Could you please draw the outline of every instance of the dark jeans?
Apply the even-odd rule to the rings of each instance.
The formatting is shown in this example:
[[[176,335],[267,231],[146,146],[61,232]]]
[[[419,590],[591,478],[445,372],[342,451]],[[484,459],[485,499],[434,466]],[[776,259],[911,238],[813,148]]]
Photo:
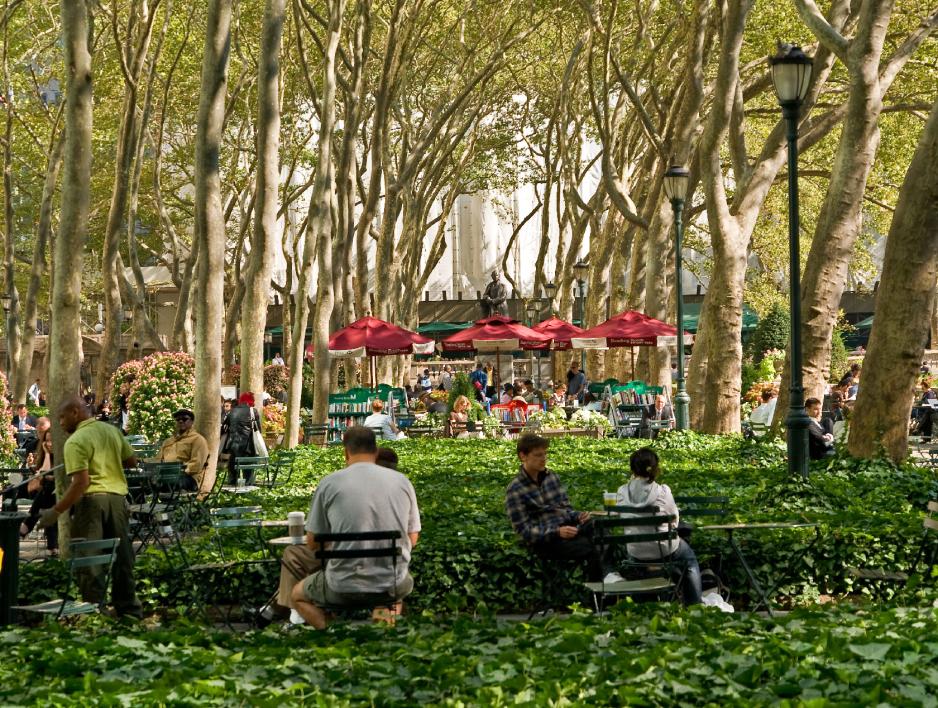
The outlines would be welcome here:
[[[33,502],[29,510],[27,519],[23,523],[28,533],[32,531],[39,520],[40,511],[53,507],[56,501],[53,481],[43,479],[41,487],[33,498]],[[48,550],[58,550],[58,527],[56,523],[44,530]]]
[[[250,455],[246,452],[241,452],[236,455],[233,453],[229,456],[228,465],[227,482],[228,486],[236,486],[239,477],[239,473],[235,466],[237,457],[244,457]],[[254,482],[256,470],[251,469],[243,472],[246,486],[252,486]]]
[[[604,576],[603,564],[600,552],[593,541],[592,524],[579,528],[579,534],[575,537],[567,540],[558,538],[533,545],[534,552],[540,557],[547,560],[583,560],[586,566],[587,579],[592,582],[601,581]]]
[[[684,605],[700,604],[702,596],[701,574],[697,558],[692,548],[681,538],[678,549],[671,555],[670,559],[685,567],[681,581],[680,589]],[[680,576],[681,569],[676,569],[675,580]]]
[[[72,537],[76,539],[97,540],[113,538],[120,538],[111,572],[112,588],[112,601],[118,615],[141,615],[141,606],[136,596],[134,574],[134,555],[129,534],[129,513],[127,501],[122,494],[92,494],[83,496],[72,509],[71,526]],[[100,602],[105,596],[104,575],[100,568],[89,568],[80,573],[78,580],[83,600],[90,602]]]

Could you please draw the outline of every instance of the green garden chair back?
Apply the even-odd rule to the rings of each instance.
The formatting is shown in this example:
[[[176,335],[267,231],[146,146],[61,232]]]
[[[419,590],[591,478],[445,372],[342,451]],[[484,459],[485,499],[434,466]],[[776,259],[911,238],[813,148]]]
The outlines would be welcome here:
[[[131,445],[134,454],[140,461],[155,458],[159,455],[161,449],[159,445],[150,443]]]
[[[360,610],[372,610],[376,608],[394,607],[398,601],[395,597],[398,559],[402,552],[399,542],[402,535],[400,530],[374,531],[342,533],[315,533],[316,541],[329,546],[319,548],[315,553],[316,558],[320,559],[325,566],[330,559],[382,559],[388,564],[392,581],[388,588],[377,588],[373,594],[362,595],[360,602],[354,605],[327,605],[323,607],[326,611],[338,613]],[[348,547],[350,543],[368,544]],[[337,548],[341,543],[343,548]]]
[[[925,569],[922,576],[926,578],[931,577],[938,553],[938,501],[933,500],[927,503],[923,524],[923,532],[921,541],[910,569],[911,574],[918,573],[919,564],[925,558]],[[848,574],[860,581],[870,581],[874,583],[905,583],[909,581],[910,574],[903,571],[890,571],[879,568],[862,568],[852,567],[847,569]]]
[[[595,517],[594,522],[597,532],[597,543],[604,554],[610,555],[632,543],[657,543],[660,551],[660,557],[651,561],[640,561],[627,557],[622,564],[622,574],[628,578],[611,584],[604,581],[585,583],[586,588],[592,593],[596,612],[604,610],[607,598],[625,596],[676,599],[680,577],[687,567],[670,561],[668,551],[670,542],[677,540],[678,536],[674,517],[667,514],[660,514],[654,506],[633,507],[629,506],[614,506],[607,508],[609,512],[626,516]],[[640,529],[638,533],[622,533],[626,527]],[[677,582],[674,577],[676,568],[679,572]],[[665,531],[658,530],[660,526],[667,526]],[[631,580],[627,576],[639,576]]]
[[[269,465],[270,487],[273,487],[289,483],[292,477],[296,461],[297,451],[295,450],[279,449],[271,457]]]
[[[235,468],[238,478],[244,478],[246,485],[251,486],[255,484],[259,486],[270,486],[269,473],[269,458],[265,457],[238,457],[235,461]]]
[[[315,425],[311,424],[303,427],[304,434],[303,439],[304,444],[309,445],[314,445],[322,447],[327,445],[329,441],[329,427],[324,424],[319,424]]]
[[[35,614],[60,618],[99,611],[105,604],[109,585],[110,571],[120,539],[113,538],[100,540],[74,540],[69,547],[69,558],[65,562],[69,570],[61,598],[31,605],[15,606],[12,609],[18,612]],[[87,602],[80,600],[70,599],[73,591],[77,586],[77,575],[79,571],[103,572],[105,592],[100,603]]]
[[[729,513],[729,498],[725,496],[698,496],[680,495],[673,498],[679,509],[681,518],[702,517],[714,517],[718,520],[726,517]]]

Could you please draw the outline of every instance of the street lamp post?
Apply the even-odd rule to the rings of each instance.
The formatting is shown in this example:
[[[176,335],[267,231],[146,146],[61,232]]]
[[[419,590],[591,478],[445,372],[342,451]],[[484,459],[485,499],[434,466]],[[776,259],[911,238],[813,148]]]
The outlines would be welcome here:
[[[585,313],[585,295],[586,277],[590,266],[581,259],[573,267],[574,275],[578,286],[579,294],[579,302],[580,326],[586,330]],[[585,373],[586,367],[586,352],[584,348],[581,352],[581,363],[580,370]]]
[[[689,180],[689,170],[683,166],[673,165],[667,170],[664,177],[664,190],[673,210],[675,227],[675,281],[677,329],[677,390],[675,398],[676,429],[681,430],[689,430],[689,397],[685,385],[684,357],[683,315],[682,272],[682,246],[683,228],[682,217]]]
[[[799,216],[798,173],[798,125],[800,108],[809,88],[812,73],[813,61],[796,45],[779,44],[778,54],[769,58],[774,86],[787,127],[789,211],[790,285],[791,330],[790,337],[791,382],[790,387],[790,405],[786,421],[789,472],[807,478],[809,457],[807,432],[810,420],[805,410],[802,365]]]
[[[539,312],[538,304],[533,296],[526,306],[526,313],[529,327],[533,327],[536,323]],[[535,353],[533,349],[530,352],[530,371],[532,378],[536,380],[536,384],[540,389],[540,381],[539,370],[535,375]]]

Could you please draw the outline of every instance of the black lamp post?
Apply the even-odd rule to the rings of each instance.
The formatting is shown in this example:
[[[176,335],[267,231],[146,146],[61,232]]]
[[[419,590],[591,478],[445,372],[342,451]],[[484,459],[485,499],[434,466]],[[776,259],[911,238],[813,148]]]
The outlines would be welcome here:
[[[6,327],[6,332],[9,333],[10,327],[10,312],[12,304],[12,297],[8,294],[3,294],[0,298],[4,312],[4,316]],[[10,354],[9,347],[7,345],[5,357],[5,372],[9,379],[10,369]]]
[[[532,298],[526,305],[526,314],[529,327],[533,327],[537,322],[539,311],[539,307],[536,298]],[[538,388],[540,388],[540,381],[539,368],[535,374],[535,353],[533,349],[530,352],[530,371],[532,378],[536,380]]]
[[[685,166],[674,165],[669,167],[664,176],[664,190],[673,210],[675,227],[675,264],[676,274],[675,281],[677,329],[677,392],[674,399],[675,403],[676,429],[681,430],[689,429],[689,397],[685,385],[684,357],[683,315],[682,272],[682,246],[683,228],[682,217],[689,180],[689,171]]]
[[[586,330],[585,313],[585,293],[586,277],[590,266],[581,259],[573,266],[574,275],[578,286],[579,296],[579,304],[580,326]],[[580,370],[585,373],[586,363],[586,352],[585,349],[581,351],[581,363]]]
[[[807,478],[809,458],[807,432],[810,420],[805,410],[802,370],[802,355],[799,218],[798,171],[798,124],[801,105],[807,93],[812,73],[813,61],[796,45],[779,44],[778,54],[769,58],[774,86],[787,127],[789,210],[790,284],[791,333],[790,338],[791,377],[789,410],[786,420],[789,471]]]

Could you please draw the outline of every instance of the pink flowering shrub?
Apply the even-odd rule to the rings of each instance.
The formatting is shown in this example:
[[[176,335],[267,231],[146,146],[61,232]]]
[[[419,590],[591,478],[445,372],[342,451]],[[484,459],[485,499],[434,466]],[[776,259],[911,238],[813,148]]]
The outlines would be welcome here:
[[[108,399],[112,409],[112,413],[116,413],[118,404],[118,398],[121,393],[128,396],[134,385],[138,377],[144,368],[144,360],[138,360],[134,359],[126,362],[119,366],[110,379]]]
[[[14,452],[16,447],[15,440],[10,423],[12,419],[13,413],[7,401],[8,387],[8,383],[6,375],[0,371],[0,419],[6,421],[6,425],[0,425],[0,458],[9,461],[13,460]]]
[[[149,441],[157,441],[169,437],[174,430],[173,412],[181,408],[192,408],[194,396],[194,360],[190,355],[182,352],[157,352],[141,360],[143,366],[131,386],[128,404],[130,414],[129,433],[145,435]]]
[[[238,386],[240,382],[241,368],[240,364],[231,364],[223,368],[222,373],[222,385],[231,385]]]

